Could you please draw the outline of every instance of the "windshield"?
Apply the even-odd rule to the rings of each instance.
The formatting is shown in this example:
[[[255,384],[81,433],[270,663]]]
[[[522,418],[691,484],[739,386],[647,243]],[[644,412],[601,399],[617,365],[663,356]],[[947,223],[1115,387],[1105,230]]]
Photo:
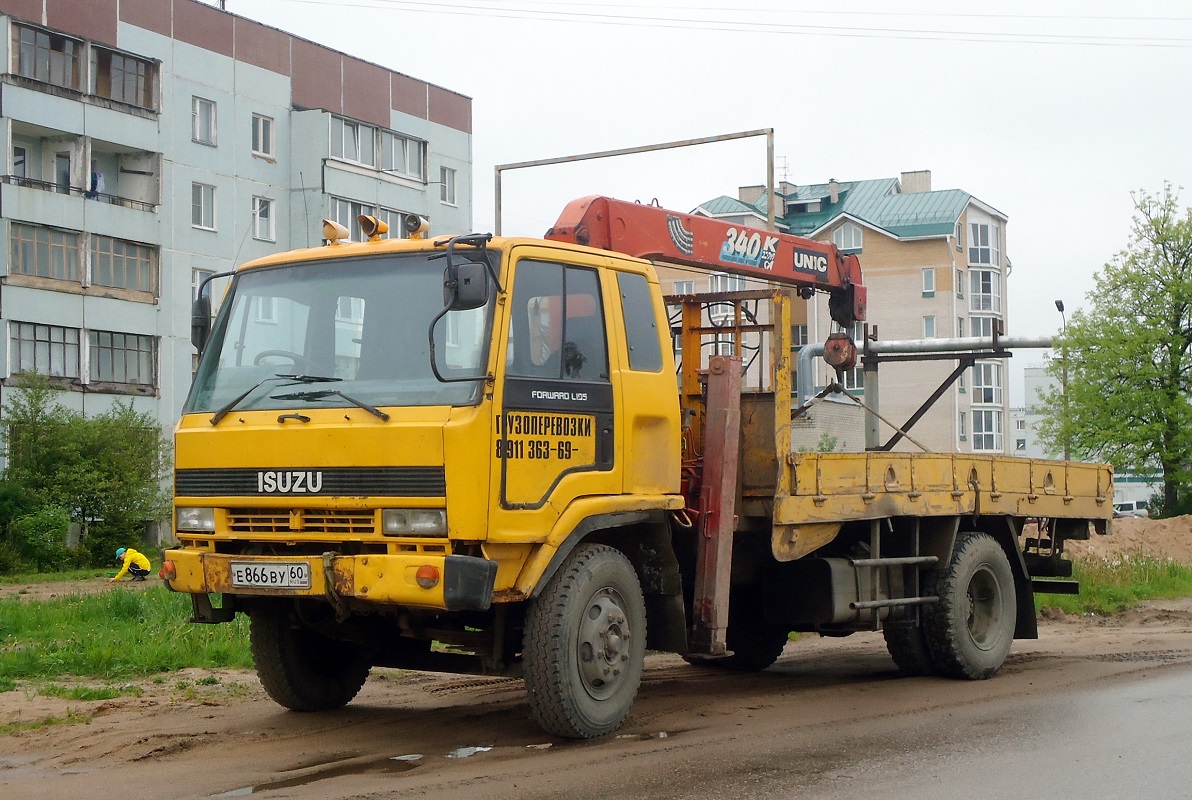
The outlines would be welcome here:
[[[428,327],[443,306],[444,258],[431,260],[432,252],[318,261],[251,270],[238,274],[215,324],[186,404],[185,413],[216,411],[233,402],[237,410],[416,405],[471,405],[478,402],[484,380],[442,383],[434,377],[429,360]],[[485,374],[492,301],[475,310],[448,312],[435,326],[435,346],[438,370],[446,379]],[[467,258],[473,254],[457,252],[456,257]],[[326,380],[310,386],[312,377]],[[336,391],[302,391],[324,388]]]

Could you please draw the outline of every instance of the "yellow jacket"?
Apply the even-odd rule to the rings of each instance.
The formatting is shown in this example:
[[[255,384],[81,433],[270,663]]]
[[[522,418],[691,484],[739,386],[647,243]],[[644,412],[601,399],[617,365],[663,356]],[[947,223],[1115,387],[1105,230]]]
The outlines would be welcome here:
[[[145,570],[150,570],[151,566],[149,559],[144,555],[137,551],[131,548],[127,548],[124,552],[122,566],[120,570],[112,580],[117,580],[124,576],[128,572],[130,565],[135,565]]]

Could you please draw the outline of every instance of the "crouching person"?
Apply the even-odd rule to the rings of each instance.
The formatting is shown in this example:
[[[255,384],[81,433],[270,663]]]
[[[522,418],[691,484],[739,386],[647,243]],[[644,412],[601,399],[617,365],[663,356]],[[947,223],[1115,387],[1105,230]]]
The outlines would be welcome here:
[[[147,557],[134,549],[121,547],[116,552],[116,561],[121,564],[121,570],[108,582],[117,582],[128,573],[133,581],[144,581],[149,573],[151,565]]]

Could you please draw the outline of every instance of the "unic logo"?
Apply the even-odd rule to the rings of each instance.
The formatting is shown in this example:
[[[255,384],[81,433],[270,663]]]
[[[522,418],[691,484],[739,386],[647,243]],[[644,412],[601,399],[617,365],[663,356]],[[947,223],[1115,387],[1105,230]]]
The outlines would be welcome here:
[[[323,475],[322,471],[293,471],[283,470],[271,471],[257,471],[257,492],[262,493],[318,493],[322,490]]]

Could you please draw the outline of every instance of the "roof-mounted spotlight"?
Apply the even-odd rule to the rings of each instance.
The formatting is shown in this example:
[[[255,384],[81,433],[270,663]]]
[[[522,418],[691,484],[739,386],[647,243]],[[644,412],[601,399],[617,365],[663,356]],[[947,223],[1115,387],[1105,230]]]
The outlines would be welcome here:
[[[409,239],[424,239],[429,228],[429,224],[428,220],[420,216],[411,214],[406,216],[403,221],[403,227]]]
[[[372,216],[366,215],[360,215],[358,219],[361,229],[370,242],[379,241],[383,235],[388,233],[389,229],[389,225],[384,221]]]
[[[323,238],[328,245],[338,244],[342,240],[350,238],[350,231],[344,226],[335,221],[328,219],[323,219],[322,224]]]

